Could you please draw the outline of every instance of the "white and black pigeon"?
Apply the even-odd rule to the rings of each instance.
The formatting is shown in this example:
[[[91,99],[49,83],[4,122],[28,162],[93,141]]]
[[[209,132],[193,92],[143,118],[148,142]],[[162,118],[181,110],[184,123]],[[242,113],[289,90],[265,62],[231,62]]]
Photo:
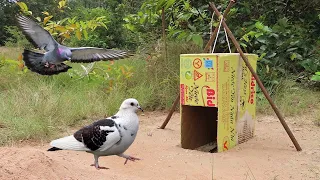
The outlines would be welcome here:
[[[70,61],[76,63],[87,63],[97,61],[101,61],[116,60],[126,58],[130,56],[126,51],[100,48],[92,47],[79,47],[73,48],[64,46],[60,44],[52,37],[50,33],[35,22],[31,19],[22,15],[18,14],[16,17],[19,25],[23,33],[26,37],[35,47],[46,51],[44,54],[32,51],[25,49],[23,53],[23,59],[27,67],[32,71],[38,73],[42,75],[51,75],[58,74],[63,72],[67,72],[71,67],[63,63],[65,61]]]
[[[49,144],[53,147],[47,150],[49,151],[66,150],[85,151],[94,154],[94,164],[91,165],[97,167],[97,169],[104,168],[99,166],[98,161],[99,156],[105,156],[116,155],[122,157],[126,159],[124,165],[129,160],[133,161],[141,159],[124,154],[124,153],[134,141],[138,131],[139,125],[139,119],[136,113],[139,109],[143,111],[136,99],[131,98],[125,100],[121,105],[119,111],[113,116],[109,117],[105,119],[99,120],[89,125],[84,127],[77,131],[72,135],[64,137],[59,139],[54,140]]]

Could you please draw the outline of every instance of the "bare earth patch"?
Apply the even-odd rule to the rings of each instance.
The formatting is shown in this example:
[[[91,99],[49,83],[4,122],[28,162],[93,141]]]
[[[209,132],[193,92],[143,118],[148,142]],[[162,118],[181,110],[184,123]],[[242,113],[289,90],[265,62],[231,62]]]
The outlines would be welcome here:
[[[260,116],[256,125],[256,134],[254,138],[224,153],[206,153],[198,151],[188,150],[180,148],[180,117],[178,113],[175,114],[167,126],[165,130],[157,129],[166,117],[166,113],[160,112],[150,112],[141,117],[140,129],[136,140],[126,153],[143,159],[139,161],[123,164],[125,160],[116,156],[106,157],[100,157],[100,165],[110,169],[104,170],[97,170],[89,165],[93,163],[93,155],[85,152],[64,151],[50,152],[45,151],[50,147],[48,143],[32,145],[27,145],[11,147],[4,147],[0,148],[0,179],[51,179],[83,179],[146,180],[165,180],[169,179],[176,180],[195,179],[199,180],[216,179],[228,180],[241,179],[259,179],[263,180],[272,179],[277,179],[281,180],[290,179],[320,179],[320,128],[315,126],[312,121],[312,117],[286,118],[289,125],[304,151],[297,152],[277,118],[269,116]]]

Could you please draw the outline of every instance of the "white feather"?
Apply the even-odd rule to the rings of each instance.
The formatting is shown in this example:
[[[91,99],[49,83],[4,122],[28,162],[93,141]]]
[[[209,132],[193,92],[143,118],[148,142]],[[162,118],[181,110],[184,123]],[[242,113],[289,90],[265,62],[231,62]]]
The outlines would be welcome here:
[[[50,145],[53,147],[55,147],[66,150],[84,151],[91,151],[82,143],[75,139],[73,135],[72,135],[70,136],[69,136],[58,139],[51,141]]]

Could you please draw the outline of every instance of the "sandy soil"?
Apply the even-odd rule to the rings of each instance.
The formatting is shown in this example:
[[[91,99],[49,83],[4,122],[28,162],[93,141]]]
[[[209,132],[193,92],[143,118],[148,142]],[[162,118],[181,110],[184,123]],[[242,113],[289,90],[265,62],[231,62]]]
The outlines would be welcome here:
[[[228,179],[233,180],[237,179],[276,180],[295,179],[299,180],[304,179],[320,179],[320,128],[315,126],[312,122],[311,117],[295,118],[287,118],[289,125],[303,149],[301,152],[297,152],[283,128],[275,117],[258,117],[258,121],[256,127],[256,134],[254,138],[226,152],[220,153],[208,153],[180,148],[180,124],[179,113],[175,114],[167,126],[167,129],[163,130],[157,129],[166,117],[166,113],[154,112],[141,116],[141,123],[139,132],[136,140],[126,153],[143,159],[141,161],[133,162],[124,165],[124,159],[116,156],[102,157],[99,160],[101,166],[109,167],[109,169],[97,170],[89,165],[93,163],[93,155],[88,153],[82,152],[65,151],[47,152],[48,143],[32,145],[27,145],[11,147],[4,147],[0,148],[0,179],[30,179],[34,180],[39,179],[103,179],[126,180],[166,180],[170,179],[175,180],[195,179],[200,180],[219,179],[223,180]]]

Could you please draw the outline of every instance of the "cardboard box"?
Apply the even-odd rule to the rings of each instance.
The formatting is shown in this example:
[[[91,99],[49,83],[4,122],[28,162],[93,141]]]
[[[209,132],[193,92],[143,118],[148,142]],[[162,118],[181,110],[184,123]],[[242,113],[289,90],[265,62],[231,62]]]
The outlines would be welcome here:
[[[217,133],[216,139],[219,152],[227,150],[253,137],[255,126],[256,86],[256,82],[251,73],[238,53],[218,53],[214,54],[184,54],[180,55],[180,97],[182,109],[187,106],[197,106],[217,108],[217,118],[212,118],[208,121],[217,121],[217,125],[215,126]],[[184,136],[189,137],[188,133],[192,133],[195,141],[202,141],[197,136],[195,131],[201,131],[201,127],[197,130],[187,123],[195,123],[198,121],[190,121],[190,115],[185,111],[181,113],[182,129],[181,139],[185,139]],[[253,54],[245,54],[253,68],[256,70],[257,60],[258,56]],[[196,148],[193,146],[187,144],[200,144],[194,143],[190,141],[183,141],[182,146],[189,148]],[[188,111],[192,111],[192,108],[188,108]],[[191,118],[197,118],[196,116]],[[183,129],[188,128],[189,130]]]

